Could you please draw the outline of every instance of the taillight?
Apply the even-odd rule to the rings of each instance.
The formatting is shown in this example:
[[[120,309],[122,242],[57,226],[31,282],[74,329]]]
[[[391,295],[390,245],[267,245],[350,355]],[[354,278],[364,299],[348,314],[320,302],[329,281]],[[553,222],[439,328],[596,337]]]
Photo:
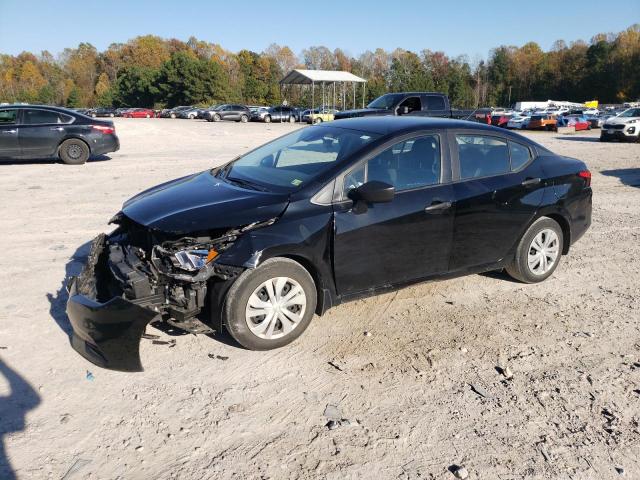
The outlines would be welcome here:
[[[591,183],[591,172],[587,170],[583,170],[585,171],[580,171],[577,175],[585,180],[585,185],[586,187],[590,187]]]
[[[92,129],[97,130],[104,134],[114,134],[115,132],[115,128],[116,127],[112,126],[94,125],[90,125]]]

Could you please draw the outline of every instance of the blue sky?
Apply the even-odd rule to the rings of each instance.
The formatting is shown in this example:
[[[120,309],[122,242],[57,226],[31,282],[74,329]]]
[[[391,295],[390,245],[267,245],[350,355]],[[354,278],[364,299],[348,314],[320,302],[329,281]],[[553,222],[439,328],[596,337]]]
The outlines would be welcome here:
[[[380,1],[374,0],[271,1],[247,0],[206,1],[123,0],[81,1],[59,0],[0,0],[0,53],[16,54],[24,50],[38,53],[45,49],[55,54],[86,40],[102,51],[111,43],[125,41],[138,35],[150,34],[187,40],[191,34],[205,41],[220,43],[224,48],[235,51],[245,48],[260,52],[272,42],[290,46],[296,54],[309,45],[324,45],[332,49],[338,46],[353,55],[378,47],[391,50],[397,47],[418,51],[426,48],[443,51],[450,55],[468,54],[470,58],[485,57],[491,48],[502,44],[521,45],[529,41],[537,41],[546,51],[557,38],[569,41],[580,39],[588,40],[596,33],[621,31],[640,19],[640,0],[628,0],[615,7],[604,0],[556,1],[478,1],[454,0],[433,2],[413,0]]]

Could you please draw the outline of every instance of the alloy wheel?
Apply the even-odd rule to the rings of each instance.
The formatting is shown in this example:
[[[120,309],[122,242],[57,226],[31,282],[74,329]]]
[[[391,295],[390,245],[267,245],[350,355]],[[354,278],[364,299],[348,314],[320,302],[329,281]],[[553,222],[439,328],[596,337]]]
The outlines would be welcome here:
[[[246,307],[245,316],[246,322],[251,332],[258,337],[269,340],[281,338],[292,332],[300,323],[304,317],[307,301],[303,288],[298,282],[288,277],[276,277],[268,280],[259,285],[250,296]]]
[[[543,275],[553,268],[557,260],[560,250],[559,239],[557,233],[551,229],[542,229],[533,239],[530,245],[528,255],[528,266],[531,272],[535,275]]]

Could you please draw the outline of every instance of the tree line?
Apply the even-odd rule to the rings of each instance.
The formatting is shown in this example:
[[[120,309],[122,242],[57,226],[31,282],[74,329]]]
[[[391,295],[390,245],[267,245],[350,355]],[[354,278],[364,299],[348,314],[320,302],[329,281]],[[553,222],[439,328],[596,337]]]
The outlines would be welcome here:
[[[89,43],[82,43],[76,48],[68,48],[56,57],[46,50],[37,55],[26,51],[16,56],[0,54],[0,102],[20,102],[54,104],[72,107],[103,106],[160,108],[194,104],[205,105],[226,102],[239,102],[247,104],[279,104],[285,97],[291,104],[310,105],[310,91],[303,89],[280,89],[279,80],[293,68],[347,70],[368,80],[365,103],[388,91],[438,91],[448,94],[453,104],[464,109],[482,106],[508,106],[517,101],[550,99],[581,101],[597,99],[602,103],[617,103],[640,98],[640,25],[636,24],[617,34],[597,34],[588,42],[580,40],[568,44],[561,40],[555,42],[548,52],[532,41],[520,47],[503,45],[491,50],[487,59],[470,60],[466,55],[452,58],[442,52],[375,49],[353,57],[341,49],[331,50],[323,46],[311,46],[297,55],[288,47],[273,44],[261,53],[245,50],[233,53],[216,44],[191,38],[186,42],[149,35],[137,37],[125,43],[114,43],[101,53]],[[358,88],[356,102],[361,104],[363,92]]]

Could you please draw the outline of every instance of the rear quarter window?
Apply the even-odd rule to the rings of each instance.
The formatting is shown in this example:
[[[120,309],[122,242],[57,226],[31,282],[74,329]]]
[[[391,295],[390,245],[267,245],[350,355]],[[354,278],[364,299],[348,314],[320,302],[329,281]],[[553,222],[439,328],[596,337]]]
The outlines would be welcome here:
[[[511,167],[510,156],[507,141],[496,137],[479,135],[456,135],[456,141],[460,166],[460,175],[461,179],[470,179],[498,175],[507,173],[511,171]]]
[[[521,169],[524,166],[531,160],[532,156],[530,149],[524,145],[514,142],[509,141],[509,148],[511,160],[511,170],[514,171]]]

